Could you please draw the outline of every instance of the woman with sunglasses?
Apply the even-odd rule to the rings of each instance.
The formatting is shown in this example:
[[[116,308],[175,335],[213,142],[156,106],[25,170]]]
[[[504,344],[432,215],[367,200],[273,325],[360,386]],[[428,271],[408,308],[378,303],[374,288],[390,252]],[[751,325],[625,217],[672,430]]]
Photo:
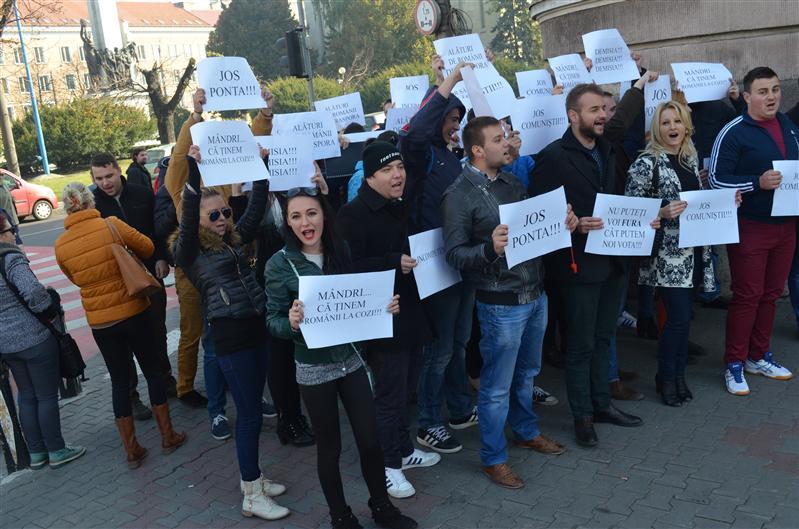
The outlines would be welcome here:
[[[285,487],[266,479],[259,468],[259,438],[263,420],[261,405],[267,367],[266,329],[263,318],[265,307],[264,292],[256,280],[254,271],[242,251],[242,246],[252,241],[256,236],[267,207],[268,182],[264,181],[255,182],[246,211],[234,226],[231,218],[232,210],[216,189],[202,187],[198,165],[201,161],[199,147],[192,145],[188,154],[188,181],[182,193],[180,226],[170,245],[176,264],[181,267],[200,294],[201,302],[210,326],[218,362],[229,388],[237,410],[235,443],[241,478],[240,486],[243,493],[242,515],[249,517],[255,516],[268,520],[276,520],[288,516],[289,510],[275,503],[271,498],[285,492]]]
[[[353,272],[349,249],[336,231],[332,208],[316,188],[295,188],[287,192],[283,226],[285,247],[271,257],[266,266],[267,326],[272,336],[293,341],[297,380],[316,435],[318,476],[330,511],[332,527],[336,529],[358,529],[362,527],[346,502],[339,467],[341,444],[338,402],[342,402],[350,422],[360,457],[362,473],[370,494],[369,505],[376,524],[382,528],[413,529],[418,525],[390,503],[386,487],[382,452],[377,435],[375,405],[364,363],[356,346],[351,344],[312,349],[306,345],[299,325],[303,318],[303,306],[298,299],[299,277]],[[399,299],[396,295],[387,309],[394,314],[399,313]]]

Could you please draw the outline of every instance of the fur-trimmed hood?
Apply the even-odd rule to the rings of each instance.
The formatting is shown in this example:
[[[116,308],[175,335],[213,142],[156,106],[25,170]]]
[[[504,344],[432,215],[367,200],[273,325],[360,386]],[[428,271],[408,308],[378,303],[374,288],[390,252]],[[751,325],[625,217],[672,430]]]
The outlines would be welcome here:
[[[230,224],[224,236],[220,236],[214,232],[202,226],[199,226],[198,234],[200,249],[202,251],[221,251],[227,245],[233,247],[239,247],[242,243],[241,238],[237,230]],[[169,253],[174,254],[173,250],[175,241],[176,241],[180,231],[178,227],[170,236],[167,241]]]

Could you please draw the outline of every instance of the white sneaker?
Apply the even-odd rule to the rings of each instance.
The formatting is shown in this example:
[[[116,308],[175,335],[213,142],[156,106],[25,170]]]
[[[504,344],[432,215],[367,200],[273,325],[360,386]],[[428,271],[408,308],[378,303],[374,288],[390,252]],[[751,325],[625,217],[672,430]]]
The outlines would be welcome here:
[[[637,328],[637,319],[626,311],[622,311],[622,314],[618,317],[617,322],[617,327],[633,328]]]
[[[764,356],[764,358],[755,362],[748,358],[745,364],[745,369],[747,373],[754,374],[759,374],[777,380],[790,380],[793,376],[791,371],[774,361],[772,353],[769,351]]]
[[[402,465],[401,470],[405,470],[410,468],[427,467],[435,465],[441,460],[441,456],[437,453],[433,452],[426,452],[419,449],[414,449],[411,455],[402,458]]]
[[[740,362],[733,362],[728,364],[728,368],[725,372],[725,379],[727,391],[732,394],[741,396],[748,395],[750,392],[749,388],[743,373],[743,364]]]
[[[394,469],[385,467],[385,475],[387,492],[391,496],[398,499],[411,497],[416,493],[415,489],[405,477],[401,469]]]
[[[253,516],[267,520],[277,520],[285,517],[289,515],[290,511],[286,508],[277,504],[271,497],[264,495],[260,478],[252,482],[241,481],[240,485],[244,495],[241,512],[243,516],[248,517],[254,517]]]

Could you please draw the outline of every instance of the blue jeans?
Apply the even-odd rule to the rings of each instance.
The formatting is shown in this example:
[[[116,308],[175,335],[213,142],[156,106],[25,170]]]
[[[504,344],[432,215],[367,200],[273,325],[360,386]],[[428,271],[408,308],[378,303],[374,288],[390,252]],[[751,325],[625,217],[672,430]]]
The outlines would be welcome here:
[[[531,303],[516,306],[494,305],[477,302],[477,310],[481,333],[480,348],[483,359],[480,388],[478,395],[478,411],[481,442],[480,458],[484,467],[507,462],[507,444],[504,431],[505,423],[509,422],[514,435],[519,440],[529,440],[539,436],[538,418],[533,409],[533,392],[534,378],[540,371],[543,340],[547,322],[547,296],[543,294]]]
[[[225,378],[218,362],[218,359],[215,353],[215,349],[211,327],[207,319],[204,314],[203,319],[204,330],[201,340],[203,348],[203,363],[205,384],[208,401],[207,407],[210,418],[212,419],[218,415],[225,415],[226,396],[225,393]]]
[[[218,357],[218,364],[228,385],[236,407],[235,442],[241,477],[242,481],[254,481],[261,475],[258,456],[259,438],[263,420],[261,408],[261,402],[266,378],[267,362],[267,346],[263,344],[255,348],[246,349]]]
[[[798,328],[799,326],[799,241],[795,252],[791,270],[789,275],[788,282],[791,302],[796,318]]]
[[[684,375],[687,362],[688,350],[688,342],[693,300],[693,288],[670,288],[660,287],[658,291],[661,299],[665,305],[667,316],[665,324],[661,333],[658,351],[658,377],[662,380],[672,380],[677,376]]]
[[[432,317],[437,337],[432,344],[424,347],[419,379],[418,398],[418,422],[421,429],[443,425],[440,412],[442,403],[445,397],[450,418],[457,419],[468,416],[472,409],[472,399],[468,387],[465,363],[465,349],[471,334],[472,314],[474,303],[474,290],[461,283],[432,295],[427,301],[427,306]]]
[[[639,320],[647,318],[655,318],[655,287],[647,285],[642,285],[638,284],[638,312],[637,316]]]

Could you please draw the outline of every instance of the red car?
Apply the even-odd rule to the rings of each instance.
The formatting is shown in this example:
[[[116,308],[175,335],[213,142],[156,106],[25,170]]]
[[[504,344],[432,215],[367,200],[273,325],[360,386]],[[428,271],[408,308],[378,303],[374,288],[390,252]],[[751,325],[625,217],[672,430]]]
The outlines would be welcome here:
[[[4,169],[0,169],[0,175],[3,184],[11,193],[17,210],[17,214],[20,220],[31,215],[38,220],[43,220],[49,218],[53,210],[58,208],[58,200],[55,193],[48,187],[36,184],[28,183],[16,175]]]

